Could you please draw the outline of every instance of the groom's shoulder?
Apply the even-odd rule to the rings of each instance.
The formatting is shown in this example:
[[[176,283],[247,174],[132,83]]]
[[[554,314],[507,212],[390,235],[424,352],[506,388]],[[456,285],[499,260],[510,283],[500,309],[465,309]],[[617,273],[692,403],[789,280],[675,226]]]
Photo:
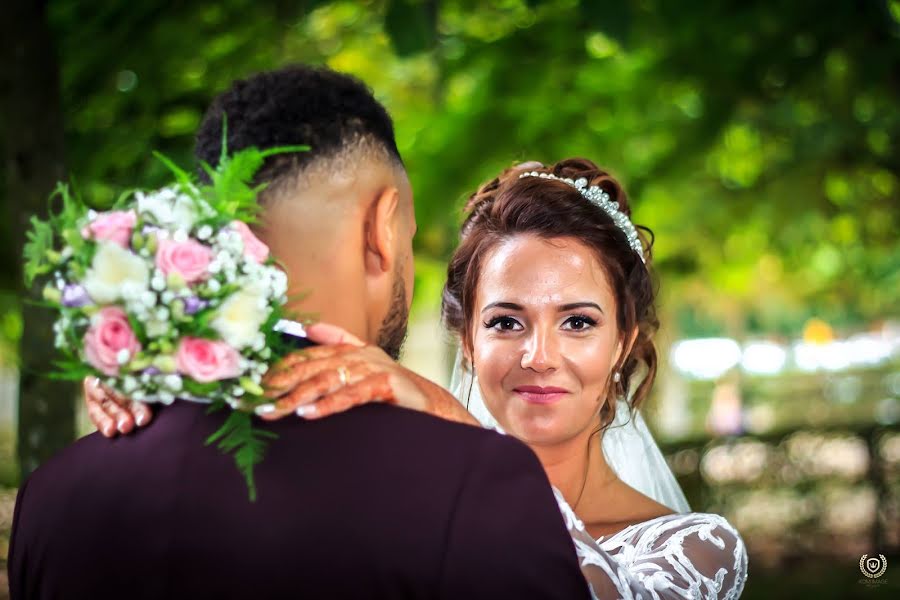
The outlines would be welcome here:
[[[438,458],[439,462],[460,464],[489,461],[501,461],[511,468],[519,467],[543,472],[535,455],[525,444],[515,438],[481,427],[454,422],[425,413],[391,405],[369,404],[336,416],[323,419],[322,424],[329,422],[336,429],[346,429],[354,432],[355,443],[366,448],[376,447],[420,457]]]

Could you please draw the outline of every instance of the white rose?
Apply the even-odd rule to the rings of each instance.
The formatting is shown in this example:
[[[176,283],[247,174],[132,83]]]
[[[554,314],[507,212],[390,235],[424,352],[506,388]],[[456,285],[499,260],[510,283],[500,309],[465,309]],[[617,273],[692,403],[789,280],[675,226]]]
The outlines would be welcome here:
[[[122,289],[131,290],[138,285],[142,290],[147,288],[149,277],[149,269],[145,260],[114,243],[105,242],[100,244],[96,252],[83,284],[91,298],[98,304],[109,304],[121,298]]]
[[[240,350],[254,343],[262,325],[268,317],[269,309],[265,302],[265,298],[251,291],[241,290],[228,297],[217,310],[216,315],[211,322],[211,326],[219,333],[224,341],[236,349]]]

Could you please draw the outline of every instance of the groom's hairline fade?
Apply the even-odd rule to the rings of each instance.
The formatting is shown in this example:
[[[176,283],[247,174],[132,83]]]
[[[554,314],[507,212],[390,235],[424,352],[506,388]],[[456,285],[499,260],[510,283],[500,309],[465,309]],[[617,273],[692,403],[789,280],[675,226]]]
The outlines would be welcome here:
[[[227,141],[229,153],[252,146],[262,149],[288,145],[308,145],[309,151],[270,156],[256,175],[255,183],[269,186],[260,198],[265,199],[278,191],[300,183],[312,177],[354,173],[362,161],[382,163],[403,170],[403,162],[396,144],[392,119],[367,86],[357,78],[322,66],[292,65],[278,70],[263,72],[235,82],[215,98],[198,129],[195,152],[197,159],[215,167],[221,155],[223,115],[227,121]]]

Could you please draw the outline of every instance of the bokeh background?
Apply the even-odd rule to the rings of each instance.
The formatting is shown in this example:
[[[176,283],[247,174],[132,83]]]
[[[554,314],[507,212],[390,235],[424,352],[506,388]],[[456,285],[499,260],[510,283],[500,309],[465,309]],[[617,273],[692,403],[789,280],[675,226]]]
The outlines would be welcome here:
[[[900,6],[897,0],[818,1],[520,0],[378,0],[351,2],[232,0],[160,1],[9,0],[0,29],[0,134],[4,155],[0,176],[0,427],[0,563],[5,563],[14,492],[23,475],[88,428],[78,411],[77,389],[39,377],[50,368],[49,316],[26,303],[18,259],[27,218],[47,211],[46,197],[57,178],[72,177],[86,198],[104,207],[126,188],[161,185],[167,172],[149,153],[159,150],[183,164],[191,164],[193,134],[210,99],[236,78],[293,62],[322,63],[365,79],[394,116],[398,140],[415,189],[418,222],[416,290],[405,362],[425,375],[446,383],[454,350],[438,321],[439,294],[467,192],[515,161],[586,156],[607,167],[623,181],[634,205],[634,219],[655,231],[654,261],[660,284],[660,349],[665,363],[647,414],[695,509],[723,513],[740,529],[752,553],[746,598],[835,598],[895,596],[900,590],[900,167]],[[865,578],[858,567],[861,554],[886,555],[889,570],[878,580]]]

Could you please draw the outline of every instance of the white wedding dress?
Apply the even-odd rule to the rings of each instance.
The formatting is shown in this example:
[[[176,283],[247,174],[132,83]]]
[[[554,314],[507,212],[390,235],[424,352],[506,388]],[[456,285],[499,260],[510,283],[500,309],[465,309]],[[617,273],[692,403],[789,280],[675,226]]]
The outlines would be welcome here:
[[[661,600],[702,599],[738,599],[746,581],[748,559],[744,544],[736,530],[721,516],[703,513],[671,514],[629,526],[617,533],[594,540],[559,492],[553,489],[568,529],[573,538],[583,573],[589,584],[594,598],[649,599]]]
[[[581,567],[594,598],[606,599],[663,600],[702,599],[733,600],[741,596],[747,576],[748,560],[745,546],[739,534],[723,517],[713,514],[691,512],[683,493],[639,413],[632,419],[626,403],[619,401],[614,422],[603,435],[602,449],[608,463],[624,483],[671,509],[676,513],[628,526],[620,532],[596,539],[591,536],[557,489],[553,490],[566,525],[572,537]],[[462,367],[458,356],[450,390],[484,426],[500,430],[484,404],[477,384]]]

